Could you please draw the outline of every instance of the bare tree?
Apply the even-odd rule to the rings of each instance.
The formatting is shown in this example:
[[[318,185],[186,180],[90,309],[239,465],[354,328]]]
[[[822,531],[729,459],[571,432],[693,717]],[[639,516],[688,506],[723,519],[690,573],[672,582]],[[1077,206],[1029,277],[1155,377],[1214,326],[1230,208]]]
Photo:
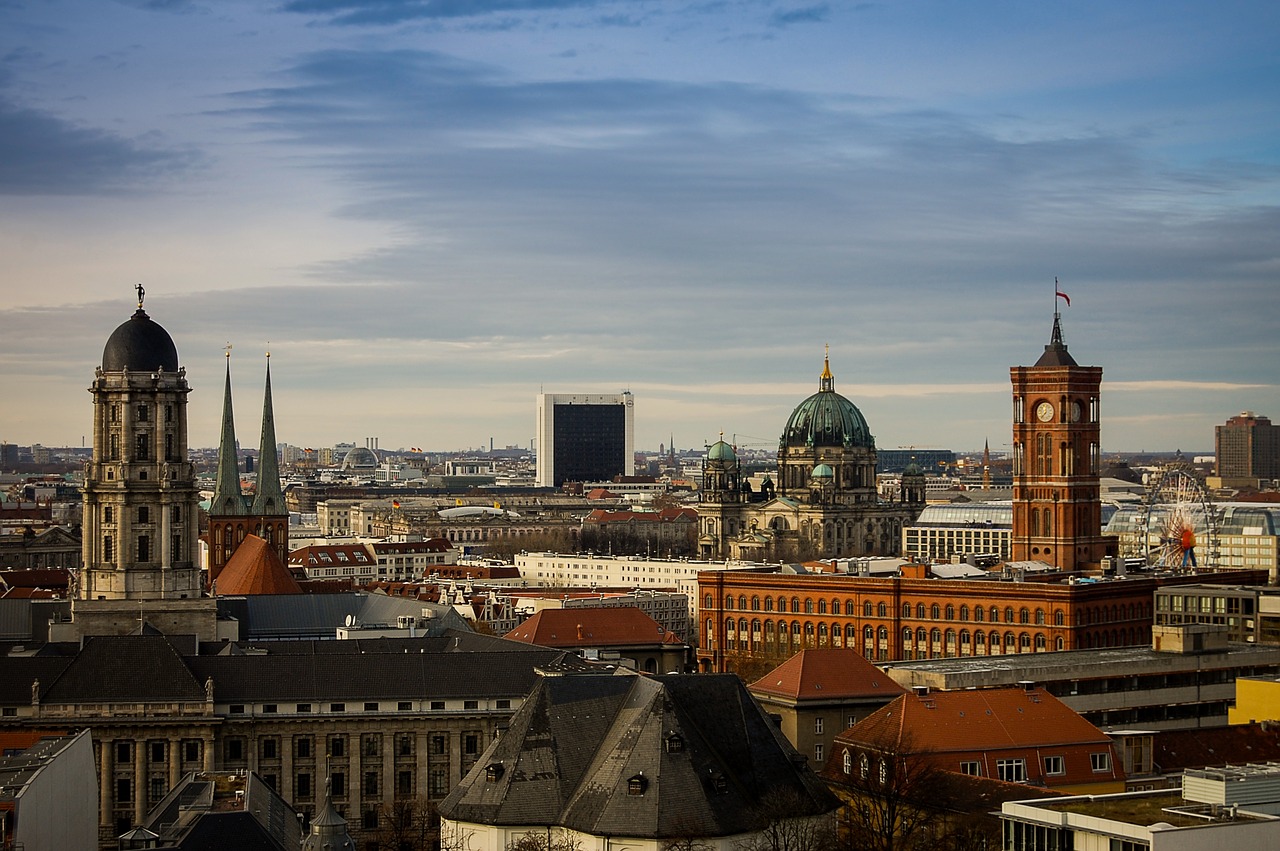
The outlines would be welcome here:
[[[576,835],[572,834],[563,828],[549,826],[531,830],[508,842],[504,851],[581,851],[581,844]]]
[[[910,851],[936,848],[946,831],[951,802],[955,797],[955,776],[939,767],[928,752],[916,750],[904,736],[896,742],[870,743],[849,755],[848,772],[842,779],[846,801],[839,818],[841,839],[846,847],[869,851]]]
[[[443,838],[440,834],[440,819],[435,802],[419,797],[381,805],[378,809],[377,829],[374,838],[379,851],[432,851],[438,839],[443,850]],[[466,851],[460,848],[453,851]]]
[[[836,837],[833,820],[828,814],[807,815],[800,796],[794,789],[777,789],[763,795],[758,808],[763,828],[736,844],[736,851],[830,851],[836,847]]]

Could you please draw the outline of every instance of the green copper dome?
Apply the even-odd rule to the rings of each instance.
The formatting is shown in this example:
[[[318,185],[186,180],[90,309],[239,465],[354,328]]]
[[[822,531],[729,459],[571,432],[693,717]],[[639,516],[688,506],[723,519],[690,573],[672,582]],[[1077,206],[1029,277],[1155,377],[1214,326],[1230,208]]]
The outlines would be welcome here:
[[[828,363],[824,362],[819,391],[806,399],[795,408],[785,427],[781,440],[784,447],[874,447],[874,441],[863,415],[853,403],[834,391],[834,381]]]
[[[736,453],[731,445],[721,439],[709,447],[707,457],[708,461],[722,461],[731,462],[737,460]]]
[[[830,465],[823,463],[815,466],[810,477],[817,479],[830,479],[834,478],[834,470]]]

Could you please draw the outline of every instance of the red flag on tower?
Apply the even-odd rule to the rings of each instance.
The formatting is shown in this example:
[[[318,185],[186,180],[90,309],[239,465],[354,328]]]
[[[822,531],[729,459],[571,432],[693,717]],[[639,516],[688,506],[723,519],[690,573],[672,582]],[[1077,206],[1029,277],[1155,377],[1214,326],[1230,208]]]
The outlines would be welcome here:
[[[1071,304],[1069,296],[1060,290],[1057,277],[1055,277],[1055,292],[1056,296],[1062,298],[1066,303],[1068,307]]]

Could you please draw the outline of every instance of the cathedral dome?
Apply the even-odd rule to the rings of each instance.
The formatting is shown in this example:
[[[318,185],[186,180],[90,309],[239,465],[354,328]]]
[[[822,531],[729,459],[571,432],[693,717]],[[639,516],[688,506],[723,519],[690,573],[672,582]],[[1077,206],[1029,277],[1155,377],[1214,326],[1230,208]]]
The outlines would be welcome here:
[[[851,401],[834,391],[834,381],[828,364],[825,360],[819,391],[806,399],[795,408],[786,425],[780,442],[786,447],[874,447],[874,441],[863,415]]]
[[[707,457],[708,461],[719,461],[732,462],[737,460],[736,453],[731,445],[721,439],[709,447]]]
[[[830,465],[824,463],[814,466],[811,476],[814,479],[834,479],[834,470]]]
[[[109,337],[103,352],[102,369],[109,372],[126,370],[142,372],[155,372],[161,370],[168,372],[177,372],[179,368],[178,354],[173,340],[164,328],[150,318],[140,305],[131,318],[119,326]]]

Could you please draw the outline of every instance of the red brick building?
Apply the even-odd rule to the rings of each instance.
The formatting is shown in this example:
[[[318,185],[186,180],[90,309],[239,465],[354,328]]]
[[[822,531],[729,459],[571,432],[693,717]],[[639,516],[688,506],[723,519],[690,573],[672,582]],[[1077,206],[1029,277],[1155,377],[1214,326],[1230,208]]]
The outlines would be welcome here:
[[[781,662],[803,648],[850,647],[871,661],[1026,653],[1150,644],[1155,589],[1172,584],[1266,582],[1266,571],[1228,571],[1194,575],[1092,580],[1056,572],[1046,577],[969,580],[926,578],[924,565],[904,565],[905,571],[916,576],[873,577],[844,574],[791,574],[763,568],[701,572],[698,576],[699,666],[704,671],[734,670],[744,660]]]

